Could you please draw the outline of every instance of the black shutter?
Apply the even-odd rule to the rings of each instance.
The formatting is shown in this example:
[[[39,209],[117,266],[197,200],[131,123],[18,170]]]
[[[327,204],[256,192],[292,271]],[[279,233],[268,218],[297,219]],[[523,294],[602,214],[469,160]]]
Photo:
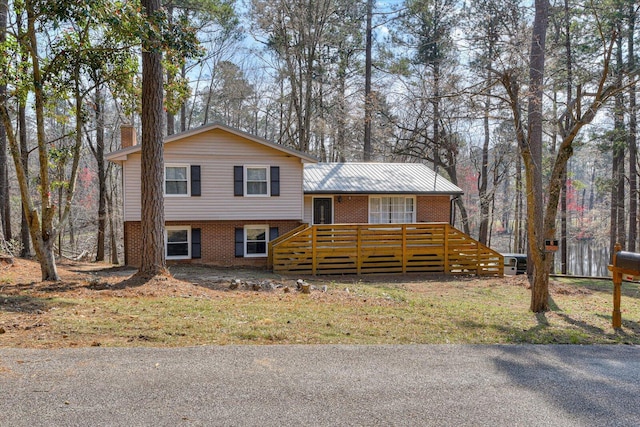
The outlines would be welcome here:
[[[280,171],[278,166],[272,166],[270,169],[271,194],[271,196],[280,196]]]
[[[191,196],[201,196],[201,173],[199,165],[191,165],[190,169],[191,169],[190,173],[191,183]]]
[[[235,256],[238,257],[243,257],[244,255],[244,229],[242,228],[235,228]]]
[[[269,234],[269,241],[275,240],[279,235],[279,231],[278,227],[270,227]]]
[[[244,170],[243,166],[234,166],[234,196],[243,196],[244,194],[244,189],[243,176]]]
[[[201,259],[201,228],[193,228],[191,231],[191,258],[197,259]]]

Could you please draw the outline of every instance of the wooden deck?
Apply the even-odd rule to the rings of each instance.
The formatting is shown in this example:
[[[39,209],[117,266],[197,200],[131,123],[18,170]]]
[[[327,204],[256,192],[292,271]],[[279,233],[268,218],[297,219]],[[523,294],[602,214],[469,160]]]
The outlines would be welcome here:
[[[269,264],[275,273],[322,275],[330,274],[413,273],[466,274],[502,276],[504,269],[503,256],[446,223],[419,223],[417,224],[338,224],[301,227],[269,244]]]

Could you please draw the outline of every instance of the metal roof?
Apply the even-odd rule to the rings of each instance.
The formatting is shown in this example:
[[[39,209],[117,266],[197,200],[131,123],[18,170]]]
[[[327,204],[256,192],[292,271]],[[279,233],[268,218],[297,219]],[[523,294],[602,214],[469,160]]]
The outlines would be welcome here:
[[[317,163],[317,164],[304,164],[304,193],[351,193],[382,194],[391,193],[414,194],[463,194],[462,190],[447,179],[437,174],[426,165],[418,163]]]

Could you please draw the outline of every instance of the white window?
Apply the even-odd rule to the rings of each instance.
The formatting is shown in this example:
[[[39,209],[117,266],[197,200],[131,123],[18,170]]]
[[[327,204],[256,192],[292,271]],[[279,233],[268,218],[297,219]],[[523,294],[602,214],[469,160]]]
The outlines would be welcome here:
[[[369,222],[376,224],[399,223],[415,223],[415,198],[412,196],[404,196],[382,197],[372,196],[369,200]]]
[[[191,228],[187,226],[167,226],[165,234],[165,255],[166,259],[191,259]]]
[[[189,196],[190,167],[187,165],[172,165],[170,164],[165,166],[165,196]]]
[[[262,257],[267,256],[267,247],[269,232],[269,226],[265,225],[260,225],[258,226],[252,225],[250,226],[245,226],[244,230],[245,234],[244,238],[245,252],[245,257]]]
[[[269,168],[262,166],[245,166],[245,195],[250,196],[269,196]]]

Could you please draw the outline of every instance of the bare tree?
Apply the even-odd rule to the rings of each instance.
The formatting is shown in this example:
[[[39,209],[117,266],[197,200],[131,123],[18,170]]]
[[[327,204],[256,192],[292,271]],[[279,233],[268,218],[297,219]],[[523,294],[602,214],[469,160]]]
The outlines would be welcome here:
[[[616,36],[605,32],[602,26],[598,25],[600,39],[602,64],[595,82],[593,92],[579,91],[574,101],[563,114],[569,115],[570,119],[567,124],[559,121],[561,140],[555,156],[552,160],[551,172],[546,190],[543,198],[541,162],[542,140],[542,106],[546,28],[548,16],[548,4],[546,0],[536,0],[536,18],[534,22],[530,55],[530,75],[528,95],[528,130],[524,127],[518,77],[507,71],[502,73],[501,79],[509,100],[513,115],[517,138],[524,165],[527,190],[528,236],[530,259],[533,270],[532,278],[531,311],[536,312],[543,312],[549,309],[549,275],[553,261],[553,253],[545,251],[545,240],[555,240],[556,220],[562,185],[562,177],[574,149],[574,142],[581,129],[592,121],[605,102],[616,92],[615,85],[608,84],[610,62]]]
[[[290,94],[289,98],[295,114],[295,127],[287,129],[290,133],[288,143],[301,151],[307,152],[310,148],[312,122],[314,107],[314,77],[317,69],[321,45],[329,18],[333,12],[333,2],[329,0],[276,0],[272,2],[265,2],[254,0],[252,12],[259,26],[267,36],[266,45],[274,51],[284,64],[283,73],[289,84]]]

